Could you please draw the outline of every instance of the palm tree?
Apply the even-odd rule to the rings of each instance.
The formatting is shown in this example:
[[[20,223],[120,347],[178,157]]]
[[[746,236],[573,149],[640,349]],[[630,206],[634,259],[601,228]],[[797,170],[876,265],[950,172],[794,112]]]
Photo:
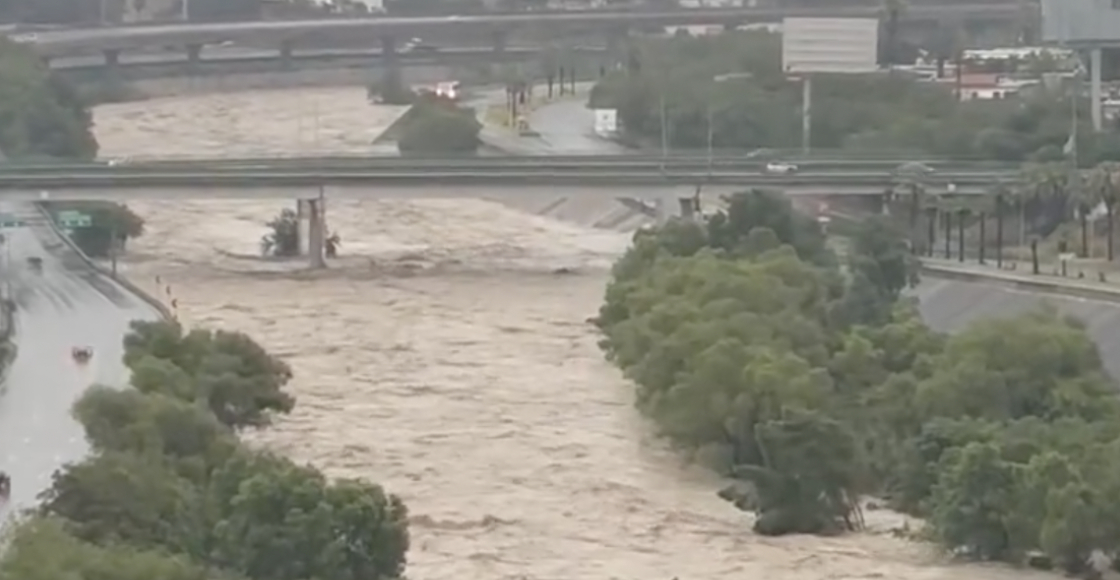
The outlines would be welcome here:
[[[550,45],[543,48],[538,56],[540,71],[545,78],[547,83],[547,96],[550,100],[553,96],[556,79],[560,61],[559,48],[555,45]]]
[[[1020,218],[1020,245],[1025,244],[1027,219],[1029,214],[1032,229],[1037,234],[1048,235],[1053,227],[1063,222],[1067,216],[1068,202],[1068,185],[1070,174],[1068,165],[1064,163],[1042,163],[1029,165],[1023,168],[1021,179],[1022,189],[1019,196]],[[1039,216],[1047,218],[1040,229]]]
[[[908,210],[909,235],[912,251],[916,253],[919,245],[917,241],[918,233],[918,224],[926,192],[926,178],[932,170],[928,166],[914,162],[907,162],[895,169],[893,191],[897,188],[906,192],[909,201]]]
[[[971,208],[963,204],[956,206],[958,237],[958,260],[963,263],[965,259],[965,224],[968,217],[971,213]]]
[[[1081,243],[1080,258],[1089,258],[1089,215],[1099,203],[1096,192],[1085,184],[1080,173],[1075,170],[1071,174],[1069,180],[1070,190],[1068,201],[1077,214],[1080,230]]]
[[[994,184],[988,195],[996,218],[996,260],[998,268],[1002,268],[1003,254],[1004,230],[1004,225],[1005,211],[1013,194],[1013,190],[1004,181],[1000,180]],[[981,255],[983,257],[985,240],[982,232],[981,237]]]
[[[1095,167],[1089,175],[1087,188],[1096,201],[1105,206],[1107,223],[1107,259],[1111,262],[1114,258],[1114,228],[1115,214],[1120,197],[1120,163],[1112,162],[1105,162]]]

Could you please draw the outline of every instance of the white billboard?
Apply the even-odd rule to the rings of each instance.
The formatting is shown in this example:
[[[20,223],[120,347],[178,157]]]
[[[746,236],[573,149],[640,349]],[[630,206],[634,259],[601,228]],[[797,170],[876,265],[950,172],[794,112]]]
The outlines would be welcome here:
[[[877,71],[877,59],[879,20],[871,18],[785,18],[782,25],[782,67],[788,74],[811,73],[867,73]]]
[[[618,129],[617,124],[617,110],[613,109],[594,109],[594,130],[597,135],[610,135],[616,133]]]
[[[1109,0],[1041,0],[1042,34],[1044,42],[1066,43],[1071,45],[1100,43],[1113,43],[1120,39],[1120,3]]]

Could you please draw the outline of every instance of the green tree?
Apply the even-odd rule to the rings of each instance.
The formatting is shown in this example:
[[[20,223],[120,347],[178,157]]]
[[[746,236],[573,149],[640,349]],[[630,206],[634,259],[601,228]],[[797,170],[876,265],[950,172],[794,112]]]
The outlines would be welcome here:
[[[145,550],[119,543],[101,546],[83,542],[68,532],[66,522],[53,518],[32,518],[23,521],[7,534],[6,550],[0,562],[0,578],[7,580],[56,580],[63,578],[80,580],[245,580],[241,576],[221,570],[216,570],[181,557],[174,556],[159,550]]]
[[[331,484],[315,469],[296,466],[287,460],[264,454],[245,454],[232,461],[216,474],[212,492],[215,505],[227,506],[215,529],[216,559],[226,568],[243,571],[249,578],[261,580],[300,580],[311,577],[326,580],[360,580],[368,578],[398,578],[403,574],[408,545],[407,510],[399,499],[384,492],[380,487],[357,481],[342,481]]]
[[[92,118],[85,105],[65,82],[55,76],[45,64],[26,47],[0,37],[0,150],[10,159],[33,158],[65,158],[88,159],[96,156],[97,144],[91,131]]]
[[[191,400],[204,401],[222,424],[235,428],[257,427],[267,424],[270,413],[288,413],[294,406],[294,398],[282,390],[291,377],[291,370],[286,364],[270,355],[251,338],[241,333],[221,331],[212,332],[199,330],[184,334],[181,326],[174,322],[133,322],[133,332],[125,340],[125,360],[127,364],[136,364],[147,356],[170,361],[190,376],[195,388],[187,393]],[[162,384],[166,389],[165,394],[179,396],[184,395],[180,378]],[[156,388],[154,384],[145,383],[146,388]]]
[[[398,145],[402,154],[411,155],[465,153],[474,153],[481,143],[479,136],[482,126],[478,121],[473,110],[469,108],[460,108],[451,101],[440,97],[429,95],[418,101],[405,119]]]

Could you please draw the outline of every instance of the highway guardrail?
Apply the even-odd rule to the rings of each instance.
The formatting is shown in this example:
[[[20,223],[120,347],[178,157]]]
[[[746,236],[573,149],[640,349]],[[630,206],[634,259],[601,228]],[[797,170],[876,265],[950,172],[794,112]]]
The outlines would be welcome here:
[[[512,156],[478,157],[342,157],[264,158],[186,160],[153,160],[79,164],[36,163],[30,164],[0,164],[0,175],[11,173],[139,173],[168,171],[283,170],[287,169],[314,170],[371,170],[387,168],[464,169],[539,168],[571,168],[632,170],[665,168],[702,170],[709,168],[766,171],[767,162],[737,156],[706,157],[695,155],[665,157],[636,154],[612,156]],[[882,160],[818,159],[800,161],[796,164],[801,172],[829,171],[845,172],[874,170],[883,173],[893,173],[900,168],[898,162]],[[1018,164],[990,162],[932,161],[924,164],[934,170],[929,179],[940,180],[953,173],[972,172],[998,173],[1002,176],[1017,172]]]
[[[208,187],[249,188],[272,187],[311,187],[331,185],[377,186],[474,185],[514,186],[551,185],[590,186],[727,184],[748,187],[857,187],[878,188],[890,184],[891,174],[879,172],[838,173],[832,172],[779,175],[761,174],[752,171],[726,170],[701,171],[677,168],[662,170],[608,167],[597,170],[578,167],[564,169],[531,167],[494,169],[464,168],[450,169],[412,168],[315,171],[275,169],[264,170],[228,169],[188,171],[102,171],[83,173],[0,172],[0,189],[14,190],[89,189],[153,188],[160,187],[187,188]],[[941,177],[958,186],[975,188],[989,184],[1000,175],[989,172],[945,174]]]

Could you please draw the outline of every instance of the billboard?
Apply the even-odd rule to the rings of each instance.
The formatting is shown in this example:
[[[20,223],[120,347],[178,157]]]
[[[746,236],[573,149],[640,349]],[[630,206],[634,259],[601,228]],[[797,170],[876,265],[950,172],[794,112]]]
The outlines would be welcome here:
[[[613,109],[594,109],[594,130],[597,135],[610,135],[617,132],[617,110]]]
[[[1043,41],[1075,45],[1085,45],[1101,43],[1111,44],[1120,43],[1120,2],[1113,0],[1041,0],[1042,30]]]
[[[877,71],[877,57],[879,20],[872,18],[785,18],[782,25],[782,67],[788,74],[811,73],[867,73]]]

